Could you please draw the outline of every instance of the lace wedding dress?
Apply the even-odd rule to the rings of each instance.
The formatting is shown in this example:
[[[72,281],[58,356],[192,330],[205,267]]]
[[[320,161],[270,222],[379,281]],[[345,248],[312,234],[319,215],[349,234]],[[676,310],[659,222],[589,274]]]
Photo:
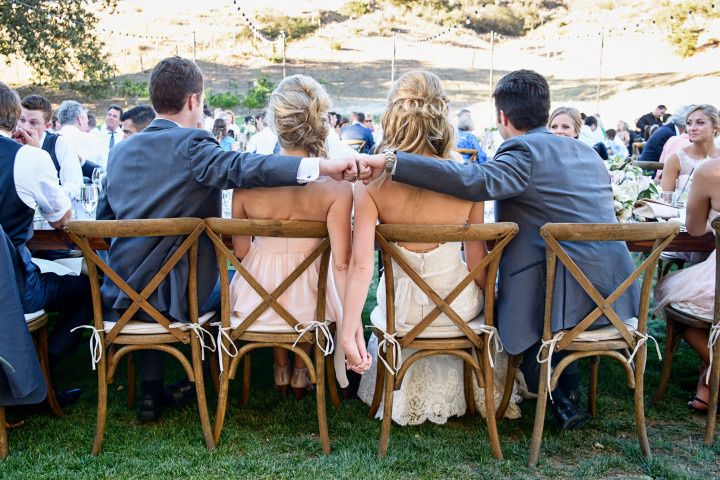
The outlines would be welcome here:
[[[463,364],[457,356],[437,355],[418,360],[408,369],[400,389],[394,392],[392,420],[401,425],[416,425],[428,421],[440,424],[445,423],[449,417],[463,415],[466,410],[463,383]],[[461,243],[446,243],[427,253],[417,253],[399,247],[404,259],[441,297],[445,296],[467,275],[468,270],[460,255]],[[396,313],[396,329],[399,333],[398,337],[407,332],[436,306],[409,277],[393,263]],[[481,313],[483,306],[483,292],[472,282],[451,304],[459,316],[472,325],[474,319]],[[373,357],[372,367],[362,376],[358,393],[359,398],[369,405],[372,400],[377,372],[377,368],[386,368],[378,364],[377,351],[378,340],[373,334],[368,343],[368,351]],[[438,316],[419,338],[442,337],[460,331],[445,314]],[[386,330],[386,300],[383,274],[377,289],[377,305],[370,315],[373,326]],[[497,406],[502,396],[507,362],[507,356],[500,352],[495,362],[495,401]],[[474,383],[475,402],[480,412],[485,415],[485,392]],[[517,404],[521,398],[514,393],[506,417],[517,418],[521,415]],[[407,359],[415,350],[403,348],[402,356]],[[376,417],[382,418],[382,403]]]

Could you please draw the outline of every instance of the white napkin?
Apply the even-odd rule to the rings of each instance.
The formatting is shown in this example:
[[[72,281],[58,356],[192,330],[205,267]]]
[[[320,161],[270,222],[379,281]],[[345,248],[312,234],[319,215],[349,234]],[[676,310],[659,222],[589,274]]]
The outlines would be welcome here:
[[[647,219],[667,219],[680,217],[681,208],[680,208],[657,201],[649,199],[643,199],[636,202],[634,206],[633,213],[637,216]]]

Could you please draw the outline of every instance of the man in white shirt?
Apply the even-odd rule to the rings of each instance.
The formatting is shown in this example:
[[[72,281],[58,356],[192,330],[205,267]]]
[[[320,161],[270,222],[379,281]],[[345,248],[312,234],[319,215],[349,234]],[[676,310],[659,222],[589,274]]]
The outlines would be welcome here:
[[[257,114],[255,118],[256,132],[249,140],[246,148],[246,152],[262,154],[271,154],[274,152],[277,141],[277,136],[265,123],[266,112],[264,109],[261,113]]]
[[[124,131],[120,128],[121,118],[123,113],[122,108],[118,105],[112,103],[107,110],[105,118],[105,123],[100,129],[93,132],[97,137],[102,150],[103,158],[102,166],[106,166],[109,150],[116,144],[123,140],[124,136]]]
[[[96,136],[85,131],[87,127],[88,119],[87,111],[79,102],[72,100],[67,100],[62,102],[57,111],[58,120],[61,126],[57,133],[69,139],[74,145],[81,159],[81,165],[85,176],[90,177],[93,171],[85,165],[89,162],[92,165],[97,165],[105,167],[105,159],[103,155],[101,147]]]
[[[56,134],[48,132],[52,111],[52,106],[46,98],[40,95],[32,94],[22,99],[22,109],[18,124],[19,129],[32,130],[37,133],[40,147],[49,154],[57,172],[60,183],[64,190],[75,198],[79,198],[81,188],[83,184],[83,178],[80,162],[80,158],[73,142]]]
[[[16,126],[21,113],[21,102],[16,92],[0,82],[0,224],[11,248],[10,254],[15,270],[15,277],[24,313],[30,313],[45,309],[60,312],[60,317],[49,337],[49,364],[53,367],[65,356],[72,351],[80,339],[80,334],[69,330],[89,321],[92,316],[89,282],[86,276],[60,276],[54,273],[42,273],[32,261],[27,241],[31,238],[35,209],[39,209],[43,217],[55,228],[62,229],[71,216],[69,199],[58,183],[57,173],[48,153],[38,147],[37,133],[32,130],[18,129],[14,134],[23,145],[11,140],[11,133]],[[58,398],[62,403],[73,402],[79,395],[79,389],[66,392],[58,392]]]

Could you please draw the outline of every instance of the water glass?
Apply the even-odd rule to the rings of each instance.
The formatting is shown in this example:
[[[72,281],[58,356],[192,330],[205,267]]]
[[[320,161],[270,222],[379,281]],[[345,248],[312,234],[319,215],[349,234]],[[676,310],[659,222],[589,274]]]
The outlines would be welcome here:
[[[84,185],[81,190],[81,195],[80,200],[83,207],[88,216],[91,216],[95,211],[98,203],[99,195],[99,191],[97,185]]]
[[[98,167],[93,170],[92,175],[92,183],[100,190],[102,190],[102,182],[106,175],[105,171],[102,167]]]

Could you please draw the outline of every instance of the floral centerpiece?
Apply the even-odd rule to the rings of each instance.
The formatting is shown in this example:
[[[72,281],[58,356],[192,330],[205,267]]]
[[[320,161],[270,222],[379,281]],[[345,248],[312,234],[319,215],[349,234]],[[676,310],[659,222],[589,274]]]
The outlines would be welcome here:
[[[644,174],[643,170],[637,166],[633,166],[631,161],[622,157],[621,155],[617,155],[604,162],[609,172],[612,186],[616,217],[619,222],[626,222],[632,215],[632,210],[635,203],[638,199],[649,198],[659,198],[659,192],[657,186],[651,177]]]

